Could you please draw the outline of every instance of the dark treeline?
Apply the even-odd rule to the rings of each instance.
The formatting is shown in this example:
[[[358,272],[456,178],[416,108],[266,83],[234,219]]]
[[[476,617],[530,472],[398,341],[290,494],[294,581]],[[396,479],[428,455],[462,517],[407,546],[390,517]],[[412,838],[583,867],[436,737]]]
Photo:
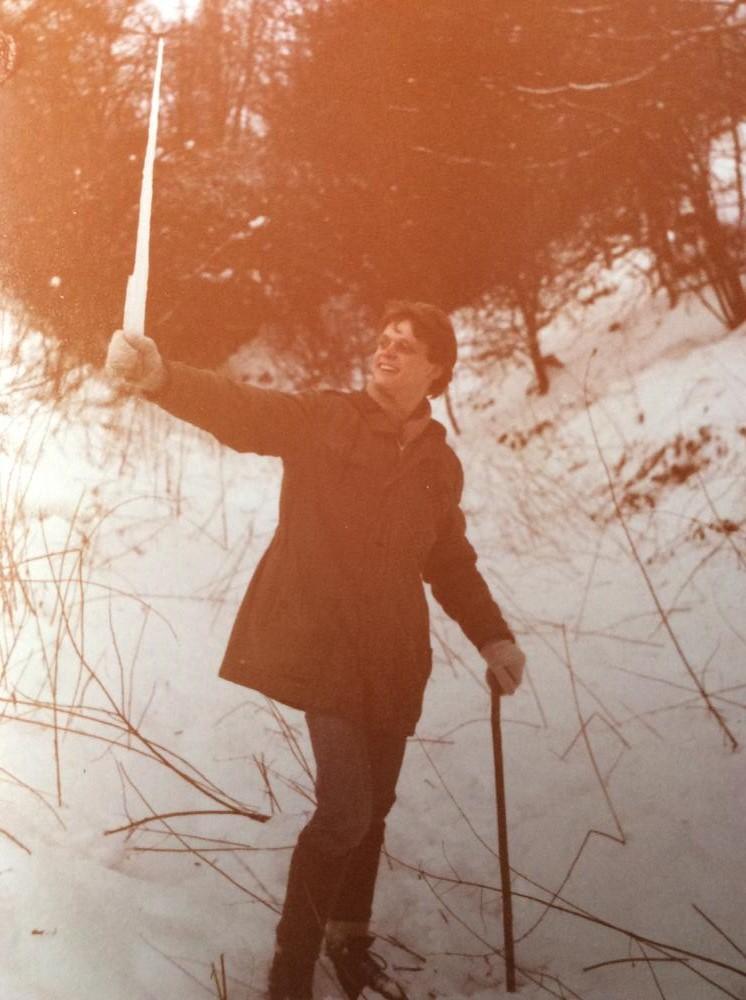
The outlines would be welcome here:
[[[168,355],[214,365],[260,331],[306,361],[311,377],[322,370],[343,383],[365,350],[372,320],[387,298],[420,298],[452,309],[485,299],[512,312],[517,336],[484,344],[486,354],[518,349],[533,361],[540,392],[548,385],[539,331],[579,288],[590,266],[638,248],[649,251],[651,287],[664,287],[672,305],[685,290],[707,286],[723,323],[733,328],[746,317],[746,301],[740,275],[744,260],[744,206],[738,125],[746,118],[746,24],[740,3],[693,0],[608,0],[604,3],[552,4],[542,0],[351,0],[204,0],[196,17],[168,27],[153,225],[148,326]],[[18,0],[3,7],[0,27],[16,39],[18,68],[0,89],[0,127],[7,139],[0,169],[0,281],[7,296],[22,305],[32,323],[62,340],[70,359],[98,360],[111,330],[120,324],[125,284],[132,262],[148,96],[154,62],[157,14],[135,0]],[[713,140],[730,136],[734,153],[734,222],[725,224],[716,213],[711,157]]]

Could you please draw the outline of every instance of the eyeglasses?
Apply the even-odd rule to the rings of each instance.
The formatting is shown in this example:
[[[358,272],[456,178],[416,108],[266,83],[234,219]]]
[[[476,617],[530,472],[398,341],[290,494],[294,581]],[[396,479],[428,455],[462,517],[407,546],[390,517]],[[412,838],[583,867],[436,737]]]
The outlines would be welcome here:
[[[404,339],[395,339],[386,334],[383,334],[378,338],[376,346],[378,350],[393,350],[397,353],[406,355],[425,354],[424,345],[420,345]]]

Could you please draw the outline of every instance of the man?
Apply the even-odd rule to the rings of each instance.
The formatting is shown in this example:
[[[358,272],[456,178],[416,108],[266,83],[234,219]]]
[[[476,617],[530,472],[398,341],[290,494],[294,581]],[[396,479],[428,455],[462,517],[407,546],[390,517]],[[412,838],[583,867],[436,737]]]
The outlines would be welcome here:
[[[521,680],[524,658],[477,568],[459,504],[463,482],[460,463],[446,442],[444,427],[431,418],[428,399],[445,391],[456,360],[456,338],[448,317],[432,305],[400,302],[387,307],[365,391],[287,393],[238,385],[213,373],[162,360],[152,339],[119,331],[113,335],[107,358],[108,370],[173,414],[209,432],[232,449],[282,457],[284,465],[277,530],[252,579],[234,625],[219,675],[305,712],[316,764],[317,810],[300,835],[292,858],[269,984],[270,1000],[311,1000],[314,968],[323,940],[347,996],[356,997],[367,986],[390,998],[404,996],[371,952],[370,917],[386,816],[393,804],[407,737],[414,732],[431,666],[428,612],[422,581],[428,582],[436,599],[482,653],[503,694],[513,694]]]

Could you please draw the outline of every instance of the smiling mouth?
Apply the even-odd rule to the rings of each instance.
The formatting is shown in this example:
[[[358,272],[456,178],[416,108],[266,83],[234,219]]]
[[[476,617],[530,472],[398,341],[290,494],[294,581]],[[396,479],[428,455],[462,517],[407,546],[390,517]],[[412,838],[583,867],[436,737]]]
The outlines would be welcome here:
[[[388,364],[384,362],[378,362],[377,366],[379,370],[386,372],[394,373],[398,372],[398,368],[392,365]]]

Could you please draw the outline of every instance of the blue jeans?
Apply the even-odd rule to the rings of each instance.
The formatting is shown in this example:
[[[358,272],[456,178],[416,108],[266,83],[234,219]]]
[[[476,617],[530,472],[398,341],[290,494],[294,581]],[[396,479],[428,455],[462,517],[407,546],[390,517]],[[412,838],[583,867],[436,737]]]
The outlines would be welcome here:
[[[370,919],[386,818],[395,800],[395,790],[402,764],[406,745],[406,734],[370,730],[350,721],[326,715],[308,714],[306,718],[317,768],[316,779],[317,808],[299,837],[292,857],[283,913],[277,931],[278,943],[284,948],[309,955],[318,955],[326,920],[365,922]]]

